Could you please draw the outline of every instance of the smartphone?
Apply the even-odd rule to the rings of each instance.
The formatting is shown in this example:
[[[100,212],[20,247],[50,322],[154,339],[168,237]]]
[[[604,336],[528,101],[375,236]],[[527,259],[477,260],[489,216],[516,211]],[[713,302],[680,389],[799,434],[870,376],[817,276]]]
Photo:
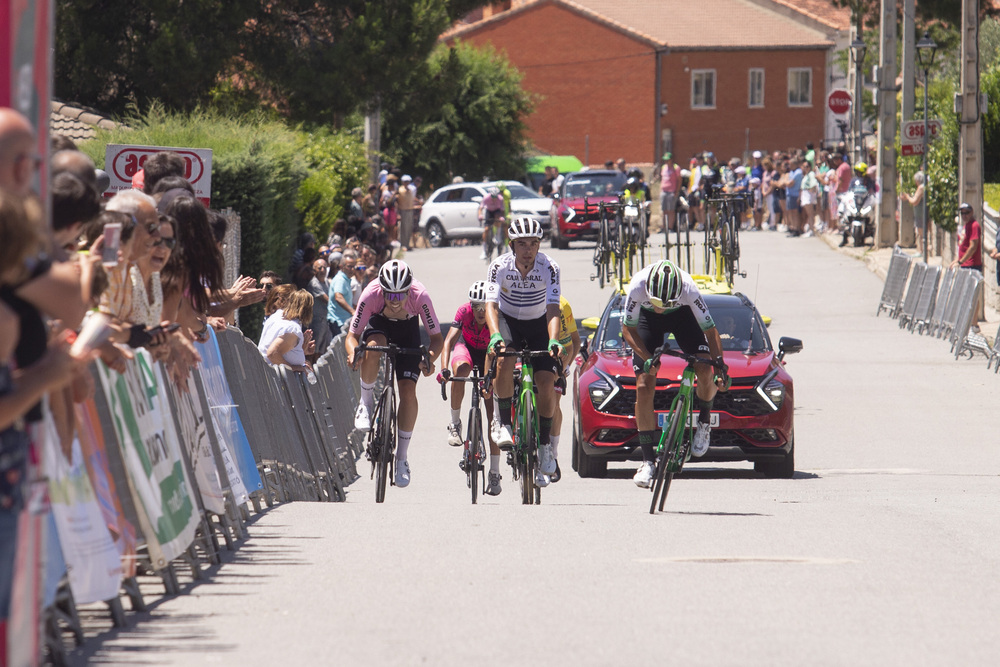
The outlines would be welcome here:
[[[118,263],[118,253],[120,248],[122,223],[106,223],[103,228],[104,240],[103,238],[102,264],[106,267],[115,267]]]
[[[180,328],[181,324],[174,322],[176,323],[171,323],[165,327],[158,325],[154,327],[147,329],[147,333],[152,337],[162,332],[165,333],[171,333],[176,331]]]

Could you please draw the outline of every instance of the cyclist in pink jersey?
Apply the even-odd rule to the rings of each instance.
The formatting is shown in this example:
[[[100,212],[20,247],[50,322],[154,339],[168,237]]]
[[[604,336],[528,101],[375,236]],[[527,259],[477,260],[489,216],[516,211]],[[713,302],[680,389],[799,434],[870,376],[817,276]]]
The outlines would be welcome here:
[[[499,188],[491,185],[481,202],[477,214],[480,222],[484,227],[482,239],[483,251],[480,259],[489,259],[487,239],[489,234],[502,234],[506,208],[504,199]],[[498,257],[501,252],[498,248]],[[500,223],[498,228],[495,223]],[[501,242],[498,247],[502,246]]]
[[[484,375],[487,368],[487,350],[490,334],[486,319],[486,302],[487,282],[478,280],[469,289],[469,301],[461,306],[456,313],[454,321],[445,339],[442,355],[442,377],[447,379],[449,371],[457,377],[468,377],[474,367],[478,375]],[[465,383],[451,383],[451,421],[448,426],[448,443],[453,446],[463,445],[461,411],[465,390]],[[487,433],[490,446],[490,469],[485,493],[494,497],[501,493],[500,450],[496,444],[491,433]],[[493,401],[487,396],[485,401],[487,418],[486,423],[492,422],[494,410]]]
[[[443,336],[431,301],[423,285],[414,279],[408,266],[400,260],[391,260],[381,268],[378,279],[371,282],[362,292],[345,340],[346,353],[350,364],[361,369],[361,399],[355,415],[355,429],[365,432],[371,429],[370,416],[374,408],[374,390],[379,368],[381,354],[367,353],[360,359],[355,358],[356,349],[362,340],[381,347],[390,342],[404,348],[418,348],[421,343],[419,324],[421,319],[430,337],[429,354],[431,363],[426,366],[419,356],[401,354],[397,357],[395,371],[398,392],[396,470],[395,484],[402,488],[410,483],[410,470],[407,458],[407,452],[418,410],[415,388],[421,371],[426,377],[434,373],[436,360],[443,346]]]

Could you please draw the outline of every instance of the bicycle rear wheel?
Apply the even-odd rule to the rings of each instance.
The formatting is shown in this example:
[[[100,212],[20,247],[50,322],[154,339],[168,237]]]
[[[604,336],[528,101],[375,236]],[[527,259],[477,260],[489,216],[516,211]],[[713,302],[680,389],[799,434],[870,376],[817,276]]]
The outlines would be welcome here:
[[[648,228],[648,216],[646,210],[644,209],[640,211],[638,236],[637,241],[639,260],[638,269],[644,268],[646,262],[646,251]]]
[[[390,403],[389,394],[391,390],[387,387],[383,391],[375,411],[373,422],[375,429],[373,440],[375,450],[373,464],[375,471],[375,498],[377,503],[383,503],[387,486],[394,439],[394,415],[387,415],[387,407]]]
[[[658,506],[661,511],[671,483],[674,473],[669,470],[674,456],[679,437],[680,419],[682,410],[678,409],[672,412],[666,435],[662,441],[661,455],[656,467],[655,479],[653,489],[653,494],[650,506],[650,514],[655,514]]]

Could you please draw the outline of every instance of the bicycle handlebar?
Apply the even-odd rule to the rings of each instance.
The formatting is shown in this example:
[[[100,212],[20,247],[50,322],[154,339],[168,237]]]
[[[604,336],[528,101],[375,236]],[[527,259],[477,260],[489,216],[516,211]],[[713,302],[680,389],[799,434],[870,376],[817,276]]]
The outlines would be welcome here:
[[[427,346],[422,345],[418,348],[408,348],[400,347],[393,343],[390,343],[384,346],[378,345],[373,345],[363,342],[358,345],[355,349],[355,368],[361,355],[368,351],[378,352],[383,354],[395,356],[404,355],[417,355],[421,356],[421,362],[426,364],[427,369],[431,367],[430,355]]]
[[[561,358],[555,357],[551,357],[550,351],[534,350],[515,350],[505,349],[502,351],[492,353],[498,357],[517,357],[523,361],[528,359],[545,357],[552,358],[556,361],[557,367],[557,376],[561,376],[563,372],[563,364]]]
[[[664,346],[660,346],[655,349],[652,354],[652,358],[658,358],[662,355],[666,355],[676,357],[686,361],[690,364],[708,364],[721,371],[723,363],[710,358],[708,359],[694,355],[690,355],[682,351]]]
[[[451,374],[447,377],[441,376],[439,380],[441,387],[442,400],[447,400],[447,384],[450,382],[459,382],[472,383],[478,385],[482,385],[483,390],[490,391],[492,383],[494,367],[492,366],[486,375],[476,375],[472,374],[464,377],[457,377]]]

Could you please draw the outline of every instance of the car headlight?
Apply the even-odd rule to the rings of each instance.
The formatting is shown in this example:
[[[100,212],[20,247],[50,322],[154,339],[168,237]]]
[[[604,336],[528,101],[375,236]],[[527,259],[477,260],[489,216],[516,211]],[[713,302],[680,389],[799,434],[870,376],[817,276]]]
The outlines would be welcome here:
[[[595,369],[598,378],[589,385],[588,390],[591,401],[597,411],[601,411],[614,397],[620,390],[617,384],[612,378],[602,371]]]
[[[785,385],[775,378],[776,371],[770,374],[761,381],[755,388],[757,392],[770,407],[774,411],[778,411],[783,403],[786,391]]]

